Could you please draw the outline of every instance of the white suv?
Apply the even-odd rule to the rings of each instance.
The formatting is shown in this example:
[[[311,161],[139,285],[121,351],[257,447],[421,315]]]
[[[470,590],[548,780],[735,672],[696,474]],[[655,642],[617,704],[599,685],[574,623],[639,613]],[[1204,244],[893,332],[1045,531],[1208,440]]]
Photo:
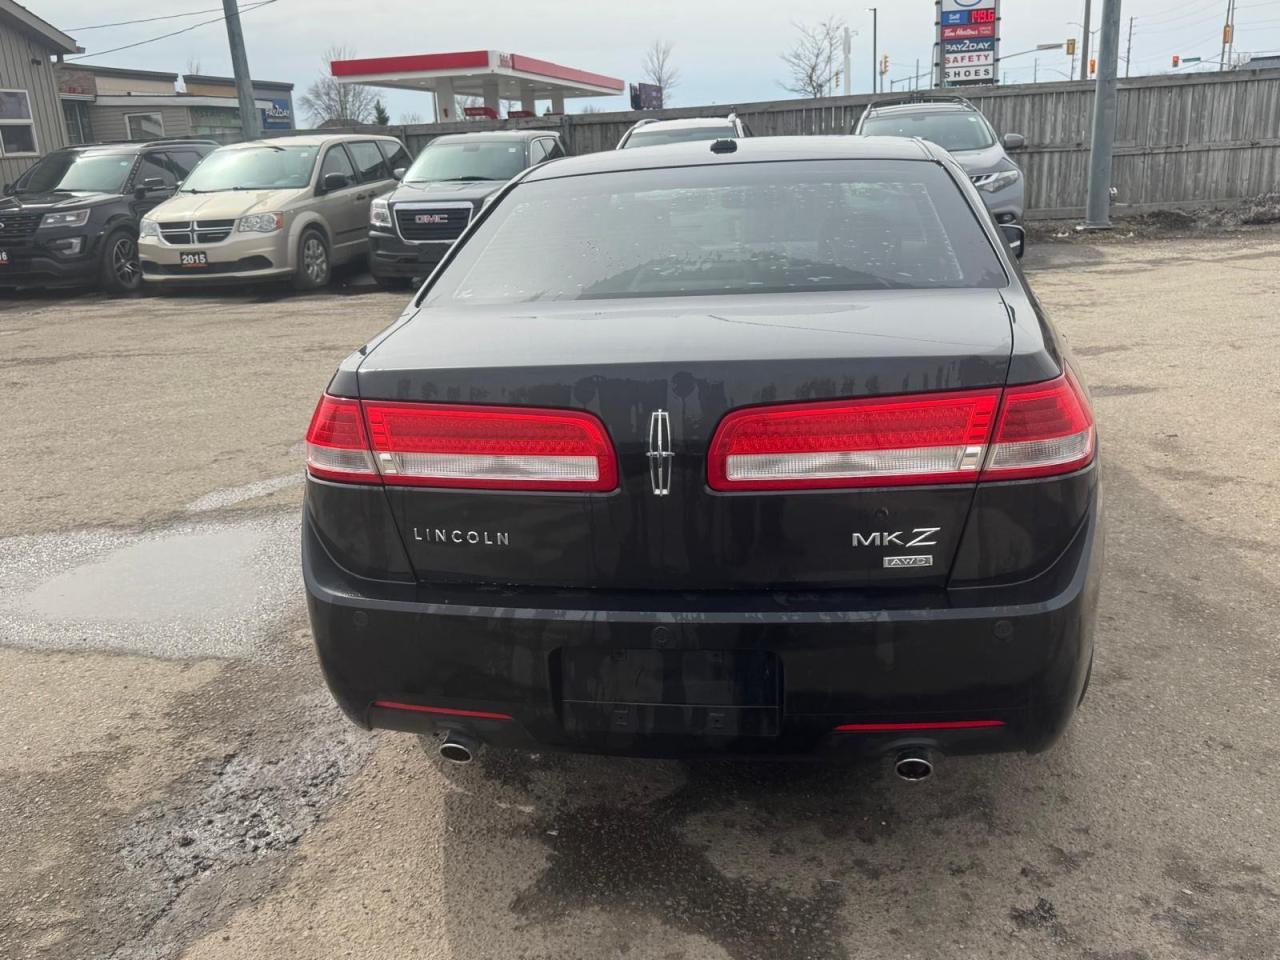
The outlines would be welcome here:
[[[694,118],[665,120],[651,119],[641,120],[630,128],[618,143],[617,150],[682,142],[727,139],[739,139],[753,135],[748,125],[738,118],[735,113],[725,117]]]

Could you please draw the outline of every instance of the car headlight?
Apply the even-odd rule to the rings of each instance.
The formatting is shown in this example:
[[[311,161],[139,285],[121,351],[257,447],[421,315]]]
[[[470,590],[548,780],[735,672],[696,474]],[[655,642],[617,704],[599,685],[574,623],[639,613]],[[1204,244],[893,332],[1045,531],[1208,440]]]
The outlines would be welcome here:
[[[1014,169],[975,177],[975,185],[980,189],[989,193],[993,193],[1013,184],[1021,178],[1021,171]]]
[[[158,222],[153,220],[143,219],[140,225],[140,237],[160,237],[161,233]]]
[[[236,228],[238,232],[252,232],[269,233],[281,229],[284,225],[284,214],[279,212],[252,214],[239,219]]]
[[[40,228],[59,227],[80,227],[85,225],[90,213],[89,209],[67,212],[54,212],[45,214],[40,223]]]

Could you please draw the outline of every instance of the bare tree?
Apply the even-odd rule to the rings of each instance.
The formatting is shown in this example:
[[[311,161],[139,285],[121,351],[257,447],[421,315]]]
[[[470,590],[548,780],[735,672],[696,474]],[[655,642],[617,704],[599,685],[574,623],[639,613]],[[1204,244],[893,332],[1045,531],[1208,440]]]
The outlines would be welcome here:
[[[408,112],[400,114],[398,121],[399,125],[405,126],[426,124],[426,121],[423,115],[415,112]]]
[[[642,73],[646,82],[658,86],[662,91],[662,106],[670,106],[672,102],[671,93],[679,83],[680,75],[679,71],[672,62],[673,43],[669,41],[655,40],[647,50],[642,63]]]
[[[846,24],[842,18],[831,16],[815,25],[793,24],[799,32],[799,38],[792,50],[781,55],[791,74],[789,80],[781,83],[782,88],[797,94],[816,98],[824,95],[840,67],[843,35]]]
[[[374,120],[377,95],[373,89],[366,86],[340,83],[331,74],[330,65],[333,60],[352,59],[355,51],[344,46],[336,45],[329,48],[322,57],[324,69],[320,77],[310,84],[305,95],[299,98],[298,104],[307,114],[311,125],[317,127],[328,121],[343,120],[358,123],[370,123]]]
[[[584,114],[594,114],[603,112],[601,107],[592,103],[585,103],[577,113]]]

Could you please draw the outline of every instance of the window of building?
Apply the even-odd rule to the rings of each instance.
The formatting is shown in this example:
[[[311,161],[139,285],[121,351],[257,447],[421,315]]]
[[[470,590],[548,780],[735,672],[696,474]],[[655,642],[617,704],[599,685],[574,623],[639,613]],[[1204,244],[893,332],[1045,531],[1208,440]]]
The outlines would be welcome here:
[[[70,144],[79,144],[90,143],[94,141],[89,112],[89,103],[85,101],[64,99],[62,105]]]
[[[0,156],[14,157],[37,155],[38,149],[28,91],[2,89],[0,93]]]
[[[149,140],[163,137],[164,133],[162,115],[158,113],[125,114],[126,133],[129,140]]]

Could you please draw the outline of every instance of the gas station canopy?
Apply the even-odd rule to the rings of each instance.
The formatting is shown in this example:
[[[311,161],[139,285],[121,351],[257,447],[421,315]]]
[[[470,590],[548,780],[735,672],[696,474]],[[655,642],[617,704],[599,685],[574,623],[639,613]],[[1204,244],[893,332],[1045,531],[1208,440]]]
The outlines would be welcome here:
[[[521,55],[489,50],[341,60],[331,61],[331,73],[339,82],[431,92],[436,96],[436,118],[441,121],[458,119],[454,97],[469,96],[483,99],[485,107],[496,117],[501,100],[519,101],[523,112],[535,115],[537,99],[550,100],[552,113],[563,113],[565,99],[622,95],[626,86],[622,80]]]

